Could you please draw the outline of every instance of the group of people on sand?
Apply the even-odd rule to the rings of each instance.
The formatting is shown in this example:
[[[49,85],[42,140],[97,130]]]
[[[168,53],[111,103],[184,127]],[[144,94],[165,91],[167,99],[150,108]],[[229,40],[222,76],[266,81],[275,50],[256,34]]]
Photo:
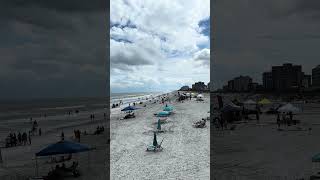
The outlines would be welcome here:
[[[17,135],[15,134],[17,133],[11,133],[7,136],[6,141],[6,147],[12,147],[20,145],[27,145],[27,144],[31,145],[31,133],[29,130],[29,133],[23,132],[22,135],[19,131]]]
[[[104,126],[99,126],[95,129],[97,130],[94,132],[95,135],[102,134],[100,133],[104,132]]]
[[[280,119],[280,113],[277,114],[277,124],[279,129],[281,124],[281,120],[282,117],[282,122],[286,124],[288,125],[286,126],[290,126],[292,124],[290,123],[295,124],[296,124],[296,121],[293,120],[293,113],[291,112],[283,112],[282,114],[281,112],[281,117]]]
[[[95,115],[93,114],[92,115],[91,113],[90,118],[92,121],[95,119]]]

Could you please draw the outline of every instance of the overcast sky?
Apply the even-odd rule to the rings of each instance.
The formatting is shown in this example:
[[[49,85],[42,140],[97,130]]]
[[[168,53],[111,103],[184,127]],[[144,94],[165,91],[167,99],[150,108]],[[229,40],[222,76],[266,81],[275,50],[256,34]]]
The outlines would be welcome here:
[[[1,0],[0,3],[0,71],[0,99],[49,97],[66,97],[79,96],[83,97],[92,96],[106,96],[106,69],[105,65],[107,61],[106,56],[107,49],[106,28],[106,2],[99,0],[78,0],[56,1],[32,0],[23,1],[19,0]]]
[[[137,92],[174,90],[179,88],[184,85],[190,85],[197,81],[209,82],[209,78],[210,43],[209,39],[210,29],[210,0],[199,1],[195,0],[163,0],[159,1],[141,0],[112,0],[110,3],[110,63],[111,68],[110,87],[112,92]]]
[[[213,62],[214,67],[211,71],[213,73],[215,87],[220,87],[228,80],[239,75],[250,75],[255,81],[262,82],[262,72],[271,70],[271,65],[280,65],[286,62],[303,65],[303,69],[307,74],[311,74],[311,69],[320,63],[320,53],[319,49],[320,41],[320,0],[243,0],[239,1],[229,0],[216,1],[216,40],[215,44],[216,48],[216,57]]]

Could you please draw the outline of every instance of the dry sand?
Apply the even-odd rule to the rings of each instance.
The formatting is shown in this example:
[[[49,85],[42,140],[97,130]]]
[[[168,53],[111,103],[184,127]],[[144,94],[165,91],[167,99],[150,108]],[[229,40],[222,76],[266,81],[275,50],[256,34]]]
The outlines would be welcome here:
[[[320,152],[320,145],[319,141],[320,133],[320,104],[312,104],[304,104],[304,112],[298,115],[294,116],[294,119],[301,120],[301,124],[289,126],[281,125],[283,131],[279,131],[276,122],[276,115],[269,115],[263,114],[260,118],[260,124],[256,120],[252,120],[247,123],[237,124],[236,131],[226,131],[214,130],[213,165],[216,180],[233,179],[246,179],[251,180],[262,179],[294,179],[303,178],[308,179],[310,175],[315,174],[316,170],[320,171],[319,164],[313,163],[311,161],[312,156]],[[297,131],[297,126],[303,129]],[[311,127],[312,131],[308,131],[309,127]]]
[[[210,167],[209,130],[210,132],[209,122],[207,122],[207,127],[202,129],[192,128],[193,122],[209,116],[209,93],[204,96],[205,102],[196,102],[195,99],[187,100],[182,103],[177,102],[167,103],[173,105],[176,113],[168,118],[168,123],[162,125],[162,129],[167,132],[159,134],[157,137],[159,142],[164,138],[162,145],[164,149],[162,152],[146,152],[147,145],[152,143],[153,139],[153,131],[156,127],[157,118],[152,114],[162,110],[163,106],[158,103],[154,104],[148,103],[146,107],[136,112],[136,118],[125,120],[119,120],[124,115],[120,113],[120,109],[113,111],[111,115],[111,142],[110,146],[111,154],[110,160],[111,166],[111,179],[138,179],[136,180],[150,179],[209,179],[210,173]]]
[[[106,127],[106,121],[103,116],[104,109],[87,112],[81,112],[77,115],[67,116],[69,115],[54,116],[50,116],[46,118],[38,119],[39,126],[42,128],[43,134],[42,136],[34,136],[32,139],[32,145],[20,146],[9,148],[2,148],[2,154],[4,163],[0,166],[0,180],[11,179],[26,179],[26,177],[31,177],[35,175],[35,153],[50,144],[59,141],[61,132],[63,129],[66,139],[72,140],[73,132],[74,129],[85,130],[89,133],[93,133],[98,125],[103,125]],[[79,168],[81,175],[78,179],[88,180],[89,179],[106,179],[107,177],[106,165],[107,159],[106,148],[107,150],[107,143],[106,131],[102,135],[86,135],[88,136],[81,135],[81,143],[97,148],[88,154],[87,152],[81,153],[74,156],[79,162]],[[25,129],[30,128],[30,124],[25,120],[16,120],[8,123],[11,129]],[[44,163],[47,159],[41,159],[38,161],[39,167],[39,175],[47,175],[48,171],[56,165],[52,163],[52,165]],[[96,117],[94,121],[91,121],[89,117],[90,113],[94,113]],[[72,162],[66,162],[67,167]]]

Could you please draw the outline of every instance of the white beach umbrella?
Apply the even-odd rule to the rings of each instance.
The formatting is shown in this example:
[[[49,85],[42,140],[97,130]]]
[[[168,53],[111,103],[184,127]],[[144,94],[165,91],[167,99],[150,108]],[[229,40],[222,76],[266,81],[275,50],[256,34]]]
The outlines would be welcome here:
[[[197,95],[197,98],[203,98],[203,96],[204,95],[201,94]]]
[[[278,109],[279,112],[289,112],[296,113],[300,112],[300,109],[294,106],[290,103],[287,104],[283,106]]]
[[[244,104],[249,104],[247,105],[252,104],[258,104],[256,102],[250,99],[250,100],[245,101]]]

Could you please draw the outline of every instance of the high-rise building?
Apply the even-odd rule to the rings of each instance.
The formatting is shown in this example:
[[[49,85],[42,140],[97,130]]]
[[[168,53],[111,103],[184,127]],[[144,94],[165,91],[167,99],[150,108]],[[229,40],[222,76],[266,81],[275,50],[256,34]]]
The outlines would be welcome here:
[[[281,91],[285,90],[300,89],[302,86],[303,75],[302,70],[302,66],[300,65],[293,65],[289,63],[287,63],[280,66],[273,66],[272,69],[272,73],[273,89],[276,90]]]
[[[302,87],[307,88],[311,87],[311,75],[304,75],[303,78],[302,83]]]
[[[198,91],[202,91],[206,90],[207,87],[206,86],[204,82],[199,82],[201,81],[197,82],[196,83],[192,85],[192,90]]]
[[[251,78],[248,76],[240,76],[235,78],[234,79],[234,91],[241,92],[249,91],[250,86],[249,88],[250,83],[252,83],[252,78]]]
[[[272,72],[264,72],[263,75],[263,88],[266,90],[272,90],[273,88]]]
[[[320,65],[318,65],[318,66],[312,69],[312,86],[315,87],[320,87]]]

